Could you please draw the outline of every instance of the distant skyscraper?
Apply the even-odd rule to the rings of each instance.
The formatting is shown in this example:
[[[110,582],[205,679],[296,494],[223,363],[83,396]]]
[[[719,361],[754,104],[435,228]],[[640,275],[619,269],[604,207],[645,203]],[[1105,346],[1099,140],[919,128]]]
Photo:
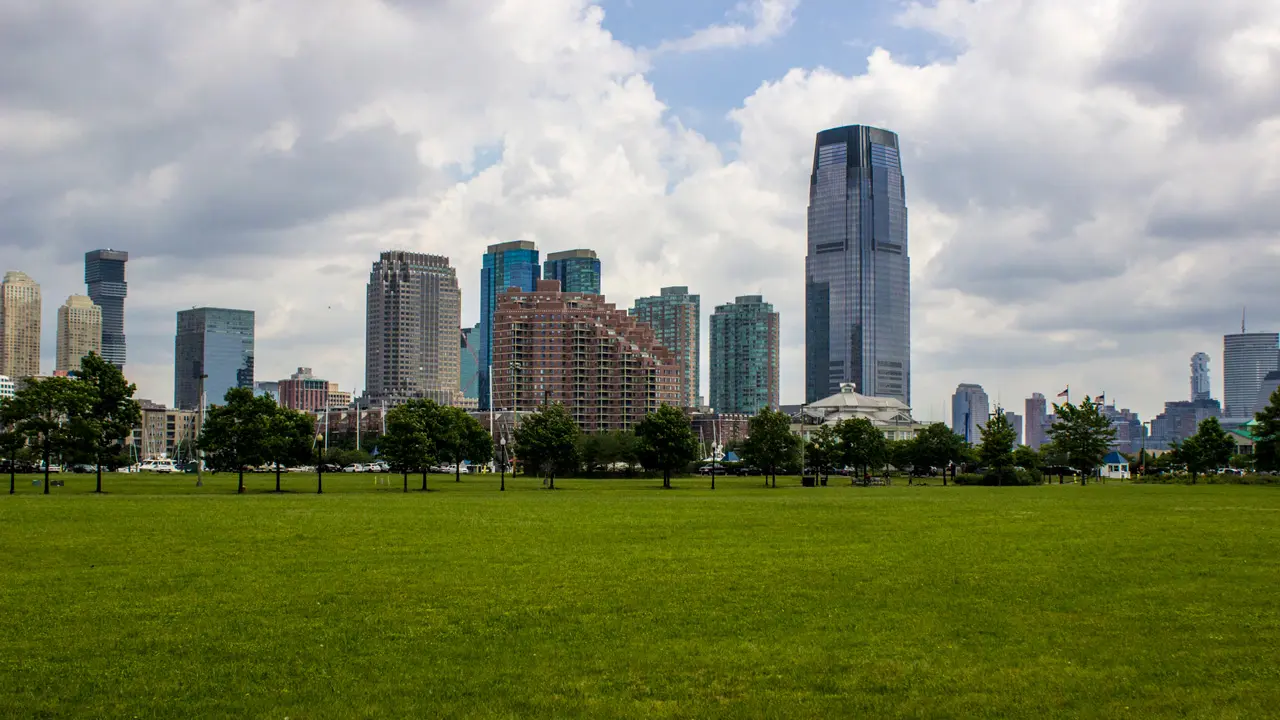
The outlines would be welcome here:
[[[398,251],[382,252],[372,267],[366,295],[366,392],[372,400],[394,402],[415,398],[430,399],[440,404],[453,405],[460,403],[461,393],[458,386],[460,345],[458,335],[461,307],[461,295],[455,271],[444,256]]]
[[[1255,415],[1263,410],[1270,405],[1271,397],[1280,387],[1280,371],[1274,371],[1267,374],[1264,378],[1261,384],[1260,389],[1255,401],[1253,411]]]
[[[765,408],[777,409],[779,401],[779,315],[770,303],[765,303],[760,295],[738,297],[732,304],[719,305],[711,316],[710,339],[710,403],[718,412],[754,414]]]
[[[493,355],[493,318],[497,308],[499,295],[512,287],[528,292],[536,290],[536,283],[541,277],[539,254],[535,243],[528,241],[513,241],[489,246],[483,258],[481,273],[480,331],[478,341],[478,384],[479,408],[489,410],[489,373]]]
[[[1026,444],[1037,451],[1046,439],[1047,400],[1042,393],[1034,393],[1025,401],[1024,432]]]
[[[126,361],[126,339],[124,329],[124,302],[127,295],[127,285],[125,275],[125,266],[128,260],[128,252],[103,249],[88,252],[85,256],[85,280],[90,298],[101,308],[102,320],[102,346],[101,355],[119,368],[123,368]]]
[[[40,375],[40,355],[42,302],[40,285],[23,272],[10,271],[5,274],[0,290],[0,373],[15,380]]]
[[[1250,418],[1254,412],[1254,405],[1264,378],[1269,373],[1280,369],[1280,333],[1243,333],[1225,335],[1223,359],[1225,418]]]
[[[981,385],[962,383],[957,388],[952,398],[952,431],[975,446],[981,442],[981,436],[979,428],[986,425],[990,413],[989,398]]]
[[[479,400],[479,374],[478,351],[479,324],[476,327],[460,328],[460,379],[459,386],[465,398]]]
[[[13,398],[16,393],[15,384],[12,379],[7,376],[0,375],[0,399],[9,398]]]
[[[601,264],[595,251],[587,249],[577,249],[548,254],[543,265],[542,279],[554,279],[561,282],[562,292],[570,292],[594,294],[601,294]]]
[[[681,404],[686,407],[695,407],[699,404],[700,388],[700,295],[690,295],[686,286],[660,288],[659,296],[637,298],[630,314],[653,329],[659,342],[674,355],[681,370]]]
[[[1013,411],[1005,411],[1006,418],[1016,433],[1015,447],[1023,444],[1024,436],[1024,420],[1022,416]]]
[[[897,135],[885,130],[855,125],[823,131],[817,135],[810,189],[806,267],[806,399],[809,403],[838,393],[842,382],[853,382],[861,394],[895,398],[910,406],[910,290],[907,214]]]
[[[278,405],[280,402],[280,391],[279,382],[275,381],[255,381],[253,389],[255,396],[262,396],[271,397]]]
[[[101,355],[102,351],[103,320],[102,311],[88,296],[73,295],[58,309],[56,347],[56,370],[68,372],[80,370],[82,358],[93,352]]]
[[[255,316],[253,311],[217,308],[198,308],[178,312],[175,346],[175,408],[182,410],[196,410],[200,403],[200,376],[205,374],[204,389],[208,405],[223,405],[226,392],[233,388],[254,389],[254,332]]]
[[[1211,385],[1209,369],[1209,355],[1200,351],[1193,355],[1190,362],[1191,374],[1190,385],[1191,389],[1190,400],[1192,401],[1211,399]]]

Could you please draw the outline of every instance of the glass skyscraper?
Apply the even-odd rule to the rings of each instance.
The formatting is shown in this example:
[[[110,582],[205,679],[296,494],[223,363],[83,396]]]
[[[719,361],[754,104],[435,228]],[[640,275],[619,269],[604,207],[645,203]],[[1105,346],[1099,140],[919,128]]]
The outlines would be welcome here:
[[[1230,419],[1252,419],[1260,388],[1267,375],[1280,369],[1280,334],[1272,332],[1258,333],[1225,334],[1223,360],[1224,388],[1223,398],[1225,402],[1224,415]]]
[[[492,360],[493,337],[493,319],[497,306],[497,296],[513,286],[528,293],[536,290],[536,283],[541,277],[540,255],[534,242],[527,241],[513,241],[489,246],[483,258],[481,273],[481,301],[478,346],[479,408],[489,410],[489,373]]]
[[[124,331],[124,302],[127,295],[127,284],[125,278],[125,266],[128,260],[128,252],[100,249],[85,253],[85,281],[90,299],[102,310],[101,356],[122,370],[126,361],[126,339]]]
[[[861,394],[894,398],[910,405],[910,290],[907,213],[897,134],[882,129],[855,125],[822,131],[817,135],[810,189],[806,267],[806,402],[811,402],[838,393],[842,382],[853,382]]]
[[[760,295],[736,297],[734,303],[717,306],[710,319],[710,404],[720,413],[756,414],[764,408],[777,409],[779,402],[780,355],[779,350],[779,317],[772,304],[764,302]]]
[[[561,292],[601,294],[601,264],[595,251],[587,249],[577,249],[548,254],[543,265],[542,279],[561,281]]]
[[[205,374],[204,389],[208,405],[222,404],[227,391],[233,388],[254,389],[254,311],[216,308],[198,308],[178,312],[175,348],[175,408],[182,410],[198,410],[200,398],[200,376]]]

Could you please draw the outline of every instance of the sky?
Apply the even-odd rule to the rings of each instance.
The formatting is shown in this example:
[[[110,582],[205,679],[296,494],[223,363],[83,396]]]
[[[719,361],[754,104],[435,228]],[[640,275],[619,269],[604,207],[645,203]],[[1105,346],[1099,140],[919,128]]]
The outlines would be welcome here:
[[[1018,411],[1029,392],[1101,393],[1149,419],[1167,401],[1187,398],[1191,354],[1209,352],[1216,396],[1220,398],[1222,334],[1237,331],[1246,305],[1251,330],[1280,330],[1280,4],[1270,0],[600,0],[0,0],[0,250],[5,270],[24,270],[43,286],[43,366],[53,368],[57,306],[83,291],[83,253],[102,246],[130,251],[126,373],[144,398],[172,403],[175,312],[196,305],[257,311],[256,378],[275,381],[304,365],[346,389],[363,389],[365,282],[379,250],[398,249],[445,254],[459,271],[466,325],[477,319],[481,254],[489,243],[528,238],[547,252],[588,246],[602,256],[604,293],[621,307],[671,284],[701,294],[704,316],[739,295],[761,294],[782,314],[782,402],[803,401],[803,297],[808,176],[816,131],[852,123],[883,126],[900,134],[909,213],[912,272],[913,404],[917,417],[944,421],[957,383],[980,382],[995,401]]]

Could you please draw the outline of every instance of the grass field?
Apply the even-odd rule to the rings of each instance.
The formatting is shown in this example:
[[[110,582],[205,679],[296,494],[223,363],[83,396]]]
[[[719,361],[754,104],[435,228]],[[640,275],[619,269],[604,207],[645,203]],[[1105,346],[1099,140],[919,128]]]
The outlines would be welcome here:
[[[316,496],[314,476],[286,476],[287,494],[269,494],[274,478],[249,475],[249,495],[235,496],[233,476],[217,475],[197,491],[190,477],[107,477],[105,497],[92,495],[92,477],[71,476],[47,498],[26,478],[15,497],[0,496],[0,717],[260,718],[431,717],[1135,717],[1253,718],[1280,715],[1280,487],[1057,485],[1029,488],[800,488],[792,478],[767,491],[758,478],[721,479],[714,493],[705,479],[677,479],[675,491],[659,490],[660,481],[559,481],[556,493],[522,477],[498,494],[496,478],[431,476],[431,492],[402,494],[398,476],[377,487],[370,476],[325,476],[326,495]]]

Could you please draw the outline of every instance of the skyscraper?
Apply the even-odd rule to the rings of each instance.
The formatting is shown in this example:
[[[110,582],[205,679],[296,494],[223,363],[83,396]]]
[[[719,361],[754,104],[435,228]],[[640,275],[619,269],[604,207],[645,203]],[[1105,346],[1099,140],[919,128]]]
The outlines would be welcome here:
[[[1040,393],[1032,393],[1031,397],[1027,398],[1025,402],[1025,413],[1024,418],[1025,430],[1024,435],[1026,444],[1037,451],[1046,440],[1047,401],[1044,395]]]
[[[910,406],[910,291],[907,213],[897,134],[881,129],[856,125],[821,131],[817,136],[811,179],[806,266],[806,402],[839,393],[841,382],[853,382],[861,394],[895,398]]]
[[[127,295],[127,285],[125,277],[125,266],[128,260],[128,252],[102,249],[88,252],[85,256],[85,281],[90,299],[101,308],[102,320],[102,357],[120,368],[124,367],[126,360],[126,339],[124,331],[124,302]]]
[[[175,345],[175,407],[181,410],[197,410],[200,404],[201,375],[205,376],[203,387],[209,405],[223,404],[227,390],[234,388],[254,389],[254,328],[255,316],[253,311],[207,307],[178,311]]]
[[[1190,401],[1207,400],[1211,398],[1211,386],[1209,368],[1209,355],[1203,352],[1197,352],[1191,358],[1190,365],[1191,371],[1190,386],[1191,390]]]
[[[563,292],[601,294],[601,264],[595,251],[587,249],[576,249],[548,254],[543,265],[542,279],[552,279],[560,281]]]
[[[477,344],[480,326],[460,328],[460,380],[459,385],[464,397],[477,400],[479,396],[478,392],[479,382],[478,373],[479,369]]]
[[[1015,440],[1015,447],[1024,444],[1024,417],[1013,411],[1005,411],[1005,416],[1009,423],[1015,431],[1016,435]]]
[[[541,277],[539,254],[535,243],[528,241],[513,241],[489,246],[483,258],[481,275],[480,331],[478,341],[478,392],[480,409],[489,409],[489,374],[493,356],[493,319],[498,303],[498,295],[513,287],[528,292],[536,291],[536,283]]]
[[[460,403],[461,391],[459,387],[460,343],[458,335],[461,311],[461,295],[455,271],[447,257],[401,251],[382,252],[372,267],[366,295],[366,392],[372,400],[395,402],[413,398],[426,398],[441,404],[455,405]]]
[[[1280,369],[1280,333],[1242,333],[1225,335],[1223,360],[1225,417],[1231,419],[1252,418],[1256,399],[1264,378],[1269,373]]]
[[[952,397],[952,431],[967,441],[975,445],[981,442],[981,436],[979,428],[986,425],[990,412],[989,397],[980,384],[961,383]]]
[[[56,347],[56,370],[68,372],[79,370],[81,366],[81,360],[91,352],[101,354],[102,350],[103,321],[102,310],[88,296],[73,295],[58,309]]]
[[[717,306],[711,317],[710,334],[710,403],[718,412],[754,414],[765,408],[777,409],[779,402],[779,314],[758,295],[737,297],[733,303]]]
[[[0,373],[15,380],[40,375],[40,355],[42,302],[40,286],[31,278],[21,271],[10,271],[5,274],[0,290],[0,368]]]
[[[685,407],[697,407],[700,403],[700,295],[690,295],[686,286],[660,288],[659,296],[637,298],[629,313],[653,329],[659,342],[673,354],[680,368],[682,389],[680,403]]]

